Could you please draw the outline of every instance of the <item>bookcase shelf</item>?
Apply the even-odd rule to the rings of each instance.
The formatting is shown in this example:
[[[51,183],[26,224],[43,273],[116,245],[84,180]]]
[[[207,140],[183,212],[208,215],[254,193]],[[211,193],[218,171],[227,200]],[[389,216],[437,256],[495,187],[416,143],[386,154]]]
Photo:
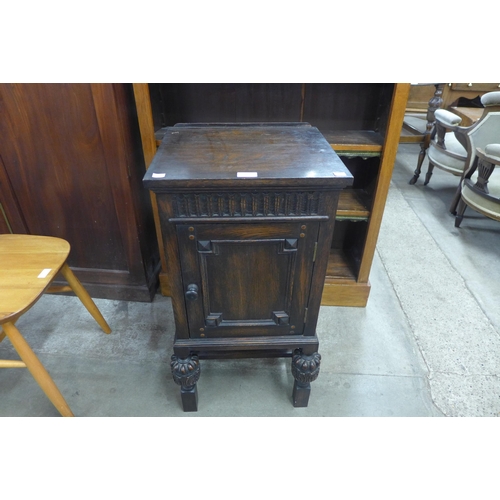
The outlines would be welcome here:
[[[369,196],[363,189],[345,189],[341,192],[336,219],[339,220],[368,220],[370,215],[370,211],[368,207],[369,203]]]
[[[353,130],[341,131],[322,130],[323,134],[334,150],[339,154],[343,153],[347,154],[354,153],[358,154],[362,153],[373,156],[379,156],[383,148],[383,136],[379,133],[375,131],[365,130]]]

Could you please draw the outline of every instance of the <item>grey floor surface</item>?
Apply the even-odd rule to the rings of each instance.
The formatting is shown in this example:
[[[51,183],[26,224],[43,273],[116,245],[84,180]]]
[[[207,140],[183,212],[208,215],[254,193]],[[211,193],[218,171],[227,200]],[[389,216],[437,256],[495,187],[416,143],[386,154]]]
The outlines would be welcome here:
[[[113,331],[109,336],[104,334],[76,298],[46,295],[18,321],[18,326],[53,378],[77,417],[212,417],[216,416],[321,417],[378,417],[498,416],[500,412],[500,311],[498,307],[500,275],[498,236],[500,224],[468,211],[460,229],[455,228],[447,207],[456,187],[457,178],[436,170],[429,185],[424,187],[421,179],[414,187],[408,184],[416,164],[419,145],[400,145],[370,279],[372,288],[367,308],[321,307],[318,329],[322,362],[320,376],[313,384],[309,407],[300,409],[292,407],[291,394],[293,383],[289,359],[203,360],[199,385],[199,412],[185,414],[181,409],[178,388],[171,379],[169,362],[174,330],[170,299],[157,295],[152,304],[95,299]],[[59,416],[57,412],[25,369],[5,369],[0,371],[0,416]],[[16,355],[7,339],[0,344],[0,357],[16,359]]]

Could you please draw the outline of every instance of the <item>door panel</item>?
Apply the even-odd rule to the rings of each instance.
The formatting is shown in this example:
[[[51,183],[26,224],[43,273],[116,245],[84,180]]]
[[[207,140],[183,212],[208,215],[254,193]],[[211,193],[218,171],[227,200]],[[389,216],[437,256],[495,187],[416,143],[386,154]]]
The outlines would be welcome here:
[[[318,223],[301,224],[297,223],[266,223],[262,224],[201,224],[193,226],[177,225],[180,248],[180,255],[184,289],[195,286],[197,290],[196,298],[185,300],[191,337],[204,337],[302,334],[306,304],[301,297],[306,296],[310,282],[314,249],[318,230]]]

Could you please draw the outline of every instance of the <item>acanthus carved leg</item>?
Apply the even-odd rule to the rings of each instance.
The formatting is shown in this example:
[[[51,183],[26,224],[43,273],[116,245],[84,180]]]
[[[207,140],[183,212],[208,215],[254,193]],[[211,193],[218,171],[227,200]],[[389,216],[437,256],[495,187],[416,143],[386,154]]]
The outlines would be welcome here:
[[[307,407],[310,393],[310,383],[318,377],[320,368],[321,356],[318,352],[307,355],[302,353],[302,351],[297,349],[294,352],[292,359],[292,374],[295,380],[293,391],[293,405],[296,407]]]
[[[174,382],[181,386],[181,398],[184,412],[197,411],[197,405],[198,399],[196,385],[199,379],[201,370],[198,356],[192,355],[182,359],[174,354],[171,358],[171,368]]]

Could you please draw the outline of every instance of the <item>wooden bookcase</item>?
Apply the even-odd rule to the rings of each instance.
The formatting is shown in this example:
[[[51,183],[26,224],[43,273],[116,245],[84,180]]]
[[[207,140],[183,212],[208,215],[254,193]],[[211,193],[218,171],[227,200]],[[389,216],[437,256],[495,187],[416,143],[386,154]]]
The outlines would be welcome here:
[[[307,122],[318,128],[354,175],[354,185],[343,192],[340,199],[322,301],[323,305],[366,307],[370,289],[369,276],[388,191],[410,88],[410,84],[375,83],[371,84],[133,84],[146,165],[150,164],[163,135],[163,128],[177,123],[244,122]],[[168,272],[165,256],[161,255],[162,267],[160,282],[162,294],[169,295]],[[157,210],[153,198],[153,207],[158,228]]]

